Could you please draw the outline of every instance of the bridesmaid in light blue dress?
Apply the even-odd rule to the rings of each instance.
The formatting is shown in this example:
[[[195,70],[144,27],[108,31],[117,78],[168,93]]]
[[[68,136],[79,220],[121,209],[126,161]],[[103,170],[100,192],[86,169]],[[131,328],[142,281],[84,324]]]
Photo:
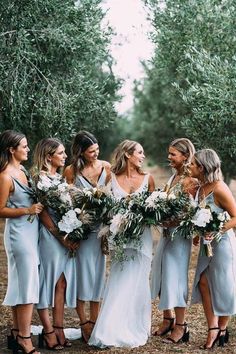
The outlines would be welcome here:
[[[106,347],[127,347],[132,348],[144,345],[147,341],[150,334],[151,320],[151,296],[149,278],[151,266],[152,254],[152,237],[150,228],[146,227],[141,237],[142,241],[141,248],[131,243],[127,245],[124,251],[128,258],[121,267],[120,261],[112,260],[112,250],[111,253],[111,266],[110,273],[105,290],[101,309],[95,326],[88,343],[91,345],[103,348]],[[114,155],[114,162],[112,166],[112,176],[111,187],[113,195],[118,199],[126,197],[130,195],[141,193],[148,190],[153,191],[155,187],[153,179],[151,175],[143,173],[141,167],[145,157],[142,146],[135,141],[125,140],[117,148]]]
[[[163,311],[163,322],[153,335],[163,336],[171,331],[171,335],[164,340],[168,343],[188,342],[189,338],[189,331],[185,319],[185,315],[188,298],[188,273],[192,242],[191,239],[186,239],[177,234],[172,242],[171,235],[175,229],[174,225],[170,223],[165,225],[153,259],[152,270],[152,299],[159,297],[159,309]],[[169,149],[168,157],[170,164],[177,172],[171,177],[166,186],[166,193],[173,193],[181,188],[193,196],[196,194],[196,181],[189,177],[188,167],[195,151],[194,147],[190,140],[182,137],[171,142]],[[174,308],[175,318],[172,314],[171,308]]]
[[[38,242],[39,237],[38,226],[38,217],[36,216],[29,221],[29,215],[38,214],[42,211],[43,207],[40,203],[34,204],[34,195],[27,177],[26,172],[20,163],[27,161],[29,149],[24,134],[9,130],[4,132],[0,136],[0,217],[6,218],[6,222],[4,236],[4,241],[8,262],[8,283],[7,292],[4,301],[4,305],[12,306],[13,322],[13,327],[11,334],[8,338],[8,345],[9,349],[13,349],[18,341],[19,348],[25,353],[38,353],[33,347],[30,334],[30,329],[33,307],[33,303],[38,303],[39,297],[39,276],[38,269],[39,265]]]
[[[87,342],[91,333],[98,316],[100,300],[104,286],[105,274],[105,256],[102,251],[101,239],[97,238],[100,221],[98,220],[97,224],[88,236],[88,239],[80,241],[80,245],[77,254],[77,306],[77,310],[80,321],[83,339]],[[72,183],[79,188],[91,188],[99,186],[105,186],[110,179],[110,164],[105,161],[98,160],[99,148],[97,140],[91,133],[84,131],[80,131],[75,137],[72,147],[72,164],[66,168],[64,174],[68,183]],[[90,313],[89,318],[86,317],[85,306],[86,301],[90,301]]]
[[[57,225],[59,218],[55,210],[51,208],[45,208],[40,217],[41,222],[40,227],[40,238],[39,242],[40,262],[40,296],[37,308],[44,328],[40,337],[40,345],[42,348],[45,342],[48,349],[60,350],[64,347],[70,347],[71,344],[65,337],[63,329],[64,315],[64,304],[66,303],[67,307],[76,308],[76,262],[75,257],[70,257],[71,249],[75,249],[76,245],[71,245],[69,241],[60,236]],[[45,138],[38,142],[34,154],[34,162],[33,171],[40,171],[40,175],[45,175],[52,179],[59,179],[63,177],[57,172],[64,167],[66,156],[65,149],[62,143],[56,138]],[[48,311],[48,307],[52,307],[53,328],[49,319]],[[37,182],[38,177],[36,174],[35,178]]]
[[[192,303],[202,302],[208,326],[208,334],[204,349],[211,349],[219,341],[219,346],[223,346],[228,342],[229,336],[227,328],[230,316],[236,314],[236,238],[233,230],[236,226],[236,203],[229,188],[222,180],[222,176],[220,166],[220,159],[214,150],[208,149],[204,149],[197,152],[194,156],[191,166],[191,174],[199,180],[201,185],[196,197],[202,207],[210,206],[211,210],[217,213],[228,212],[231,218],[224,225],[221,231],[222,238],[219,243],[214,240],[214,233],[210,233],[204,235],[204,239],[211,243],[213,255],[209,257],[201,252],[199,254],[192,294]],[[198,244],[197,237],[193,243]],[[201,248],[203,243],[203,238],[201,238]]]

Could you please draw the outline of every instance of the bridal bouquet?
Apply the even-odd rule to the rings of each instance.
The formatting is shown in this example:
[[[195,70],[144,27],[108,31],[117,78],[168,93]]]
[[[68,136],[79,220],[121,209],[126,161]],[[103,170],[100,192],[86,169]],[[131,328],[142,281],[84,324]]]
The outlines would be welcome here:
[[[163,191],[158,190],[151,193],[149,197],[145,201],[144,209],[145,207],[145,212],[150,214],[155,221],[155,223],[160,225],[165,222],[169,222],[181,219],[186,213],[188,213],[192,203],[188,193],[181,190],[173,191],[170,193]]]
[[[37,195],[40,202],[46,206],[55,210],[59,218],[57,225],[59,230],[65,234],[63,235],[64,239],[68,238],[70,240],[74,242],[78,241],[82,239],[86,239],[91,225],[92,221],[91,215],[86,211],[81,209],[74,206],[73,194],[71,192],[71,188],[64,180],[59,174],[53,177],[49,175],[45,174],[46,175],[39,175],[37,186]]]
[[[125,198],[116,201],[113,205],[108,214],[106,225],[101,229],[99,233],[99,237],[103,237],[105,236],[108,240],[110,248],[113,250],[113,258],[122,263],[122,262],[126,260],[127,258],[124,251],[127,246],[132,242],[132,247],[141,247],[142,241],[141,236],[144,230],[145,226],[149,225],[154,224],[154,221],[147,212],[145,216],[144,204],[146,199],[149,194],[148,192],[144,192],[136,195],[131,195]]]
[[[203,242],[201,252],[201,254],[210,257],[213,255],[211,243],[214,239],[216,242],[220,242],[222,235],[222,229],[224,225],[230,218],[228,212],[217,213],[210,208],[209,204],[204,207],[199,207],[193,208],[183,221],[181,222],[176,231],[179,232],[187,238],[192,238],[196,236],[199,236],[203,238]],[[205,237],[206,234],[211,234],[210,238]]]

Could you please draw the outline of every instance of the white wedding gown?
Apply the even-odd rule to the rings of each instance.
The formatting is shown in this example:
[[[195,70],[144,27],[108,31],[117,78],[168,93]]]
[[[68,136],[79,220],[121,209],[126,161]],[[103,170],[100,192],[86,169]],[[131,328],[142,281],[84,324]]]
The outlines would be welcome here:
[[[124,250],[129,259],[123,263],[123,268],[119,262],[113,261],[111,265],[110,274],[106,286],[104,294],[104,298],[98,318],[90,338],[88,344],[102,348],[105,347],[127,347],[131,348],[140,346],[146,343],[150,333],[151,321],[151,300],[149,278],[152,255],[152,236],[149,228],[146,228],[142,236],[142,244],[141,248],[135,248],[131,245]],[[114,175],[112,177],[112,189],[113,193],[116,198],[126,197],[127,193],[120,187]],[[134,194],[147,190],[148,186],[148,175],[145,175],[142,185]]]

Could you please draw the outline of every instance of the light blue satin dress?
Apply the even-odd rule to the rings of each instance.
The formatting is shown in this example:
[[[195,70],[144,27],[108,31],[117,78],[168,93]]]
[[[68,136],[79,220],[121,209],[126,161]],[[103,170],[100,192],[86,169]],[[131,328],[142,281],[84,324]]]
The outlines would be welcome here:
[[[157,246],[156,252],[153,259],[151,281],[151,290],[153,299],[159,296],[159,310],[165,310],[177,307],[186,307],[188,299],[188,274],[191,251],[192,240],[183,238],[180,234],[176,234],[174,240],[171,240],[171,234],[174,232],[175,228],[168,228],[166,233],[162,233],[160,240]],[[169,192],[174,191],[175,186],[171,187],[171,184],[175,176],[172,176],[167,183],[167,191],[169,188]]]
[[[142,235],[142,245],[140,247],[131,243],[125,247],[125,255],[129,258],[124,263],[122,267],[119,261],[112,261],[109,277],[105,289],[104,296],[100,312],[88,344],[102,348],[105,347],[127,347],[132,348],[144,345],[147,341],[150,334],[151,320],[151,296],[149,278],[151,266],[152,254],[152,237],[150,228],[146,227]],[[112,173],[112,191],[115,197],[119,199],[128,195],[119,185],[114,175]],[[140,193],[148,189],[148,181],[149,175],[145,175],[142,185],[134,194]]]
[[[75,308],[77,299],[76,295],[77,291],[76,268],[76,257],[71,258],[69,250],[60,243],[41,222],[40,227],[40,238],[39,243],[40,263],[40,294],[39,303],[37,306],[38,309],[48,308],[49,306],[54,307],[55,303],[55,287],[61,275],[64,274],[66,281],[65,304],[66,302],[67,307]],[[48,213],[56,225],[59,220],[55,211],[48,207]]]
[[[39,255],[38,251],[39,227],[38,217],[36,215],[32,222],[27,220],[30,215],[24,215],[19,217],[6,219],[6,222],[4,234],[4,241],[8,262],[8,283],[7,292],[3,303],[4,305],[15,306],[21,304],[25,304],[38,303],[39,299]],[[10,208],[29,208],[34,202],[32,189],[28,186],[22,183],[17,179],[12,177],[14,187],[14,191],[10,194],[7,206]]]
[[[221,240],[218,244],[215,240],[211,243],[213,251],[213,257],[208,257],[199,253],[192,294],[192,304],[202,302],[201,294],[199,288],[199,282],[202,273],[206,275],[210,291],[213,311],[216,316],[228,316],[236,314],[236,237],[232,228],[223,235]],[[210,206],[212,211],[219,213],[225,211],[214,203],[214,194],[210,193],[205,199],[205,203]]]
[[[106,260],[105,256],[102,252],[101,247],[101,239],[98,239],[97,236],[99,229],[100,224],[98,219],[98,224],[93,231],[88,234],[88,239],[80,241],[80,245],[78,250],[76,258],[77,262],[77,296],[78,300],[99,302],[101,298],[102,292],[104,288],[105,274],[105,264]],[[76,175],[75,186],[82,189],[85,188],[94,188],[91,184],[85,177],[81,175]],[[104,166],[97,182],[97,186],[105,186],[107,176],[105,167]]]

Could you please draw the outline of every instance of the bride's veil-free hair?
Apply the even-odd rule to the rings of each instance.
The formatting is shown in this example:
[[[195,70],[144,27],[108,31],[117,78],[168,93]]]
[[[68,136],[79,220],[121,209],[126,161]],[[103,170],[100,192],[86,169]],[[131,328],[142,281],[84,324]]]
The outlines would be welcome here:
[[[115,150],[113,154],[112,162],[111,166],[111,170],[114,174],[119,175],[121,174],[126,170],[127,166],[127,162],[128,158],[127,155],[132,155],[134,152],[136,147],[139,143],[135,141],[126,139],[119,144]],[[144,174],[144,173],[139,167],[137,170],[140,174]]]

